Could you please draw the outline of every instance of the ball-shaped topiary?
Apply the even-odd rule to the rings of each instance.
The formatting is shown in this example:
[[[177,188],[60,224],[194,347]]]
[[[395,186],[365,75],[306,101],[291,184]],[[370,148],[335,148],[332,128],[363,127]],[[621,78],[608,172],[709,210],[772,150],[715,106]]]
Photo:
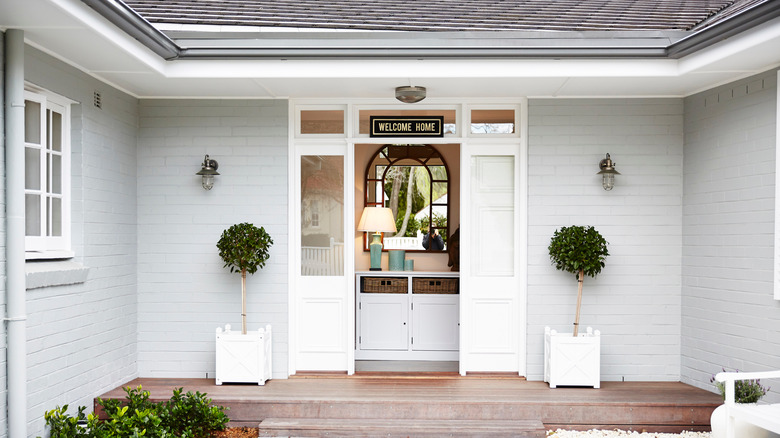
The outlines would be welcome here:
[[[239,223],[224,230],[217,244],[219,255],[224,263],[224,267],[229,267],[231,272],[240,272],[242,277],[242,333],[246,334],[246,273],[254,274],[258,269],[263,268],[270,255],[269,251],[274,241],[263,227],[258,228],[249,223]]]
[[[574,329],[574,336],[578,335],[579,320],[582,296],[582,287],[584,275],[595,277],[605,265],[605,259],[609,254],[606,239],[593,227],[575,226],[561,228],[554,233],[548,248],[551,262],[557,269],[576,274],[578,281],[578,296]]]

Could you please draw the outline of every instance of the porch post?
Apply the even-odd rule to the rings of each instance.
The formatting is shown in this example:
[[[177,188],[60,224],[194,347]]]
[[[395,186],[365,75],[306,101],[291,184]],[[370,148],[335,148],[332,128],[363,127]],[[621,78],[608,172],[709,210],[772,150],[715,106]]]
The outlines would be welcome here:
[[[6,140],[5,148],[6,204],[6,243],[7,345],[7,384],[8,438],[24,438],[27,434],[27,429],[26,321],[26,302],[25,249],[25,188],[24,171],[25,167],[24,152],[24,31],[17,29],[10,29],[6,31],[5,42],[6,67],[5,76],[5,118]]]

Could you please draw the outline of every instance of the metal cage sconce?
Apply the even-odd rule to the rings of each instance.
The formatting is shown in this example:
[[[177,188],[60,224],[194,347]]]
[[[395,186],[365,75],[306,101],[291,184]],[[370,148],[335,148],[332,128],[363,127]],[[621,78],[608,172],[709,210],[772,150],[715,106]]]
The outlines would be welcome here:
[[[195,174],[202,176],[202,187],[206,190],[212,190],[214,183],[214,177],[217,175],[221,175],[217,172],[218,166],[217,160],[210,159],[208,154],[205,155],[201,170]]]
[[[597,174],[602,176],[602,186],[604,190],[608,191],[612,190],[614,186],[615,175],[621,175],[615,168],[615,166],[610,157],[610,153],[607,153],[605,158],[600,161],[599,166],[600,170]]]

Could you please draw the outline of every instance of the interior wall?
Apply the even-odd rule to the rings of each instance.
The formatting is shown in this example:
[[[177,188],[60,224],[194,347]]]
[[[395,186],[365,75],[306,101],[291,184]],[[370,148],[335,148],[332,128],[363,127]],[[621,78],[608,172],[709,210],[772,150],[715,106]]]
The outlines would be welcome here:
[[[137,308],[136,157],[137,100],[31,47],[25,46],[25,79],[31,83],[73,100],[71,121],[72,173],[72,237],[75,260],[90,269],[85,283],[27,289],[27,310],[28,436],[45,436],[44,413],[58,406],[69,404],[73,414],[79,405],[91,412],[94,397],[136,378],[137,340]],[[102,95],[102,109],[92,105],[95,91]]]
[[[235,331],[241,328],[241,275],[223,267],[216,245],[223,231],[235,223],[249,222],[264,227],[274,241],[266,267],[247,277],[248,330],[256,330],[271,323],[273,332],[273,378],[287,378],[288,358],[288,162],[287,100],[171,100],[141,100],[139,123],[138,218],[139,374],[144,377],[164,377],[215,378],[215,329],[229,323]],[[197,174],[206,153],[220,164],[213,189],[205,191]]]
[[[601,331],[601,378],[607,381],[678,381],[680,377],[681,259],[682,219],[683,110],[682,99],[533,99],[529,101],[528,204],[528,379],[543,379],[543,334],[546,325],[563,333],[572,331],[576,305],[577,283],[573,274],[556,270],[549,260],[548,247],[554,231],[563,226],[578,225],[593,226],[608,240],[610,256],[597,278],[585,277],[580,328],[592,327]],[[609,152],[619,172],[612,192],[601,188],[598,163]]]
[[[709,378],[723,368],[747,371],[778,370],[780,364],[780,301],[773,299],[773,275],[775,203],[775,173],[777,122],[777,72],[774,70],[685,98],[685,141],[682,288],[682,381],[713,391]],[[780,402],[780,388],[775,387],[766,400]]]
[[[447,165],[450,176],[450,187],[448,195],[448,200],[450,207],[448,222],[450,235],[460,226],[460,144],[434,144],[433,146],[441,153]],[[355,144],[355,225],[359,222],[364,207],[365,193],[365,175],[366,169],[372,157],[383,145],[376,144]],[[447,252],[426,254],[422,252],[416,253],[407,252],[406,259],[413,259],[415,271],[450,271],[451,267],[447,266],[448,256]],[[356,271],[368,271],[370,267],[370,257],[368,252],[363,250],[364,246],[363,233],[356,232],[355,239],[355,246],[356,250],[355,259]],[[388,257],[385,251],[382,258],[383,270],[387,270]]]

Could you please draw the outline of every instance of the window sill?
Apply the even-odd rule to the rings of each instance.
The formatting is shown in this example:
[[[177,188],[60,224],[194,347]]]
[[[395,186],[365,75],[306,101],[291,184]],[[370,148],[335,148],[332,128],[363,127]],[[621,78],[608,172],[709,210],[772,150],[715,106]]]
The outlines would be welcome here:
[[[25,264],[26,272],[26,289],[29,290],[39,288],[84,283],[86,280],[89,272],[89,268],[79,263],[69,260],[63,260],[53,261],[49,260],[47,261],[29,261]]]

